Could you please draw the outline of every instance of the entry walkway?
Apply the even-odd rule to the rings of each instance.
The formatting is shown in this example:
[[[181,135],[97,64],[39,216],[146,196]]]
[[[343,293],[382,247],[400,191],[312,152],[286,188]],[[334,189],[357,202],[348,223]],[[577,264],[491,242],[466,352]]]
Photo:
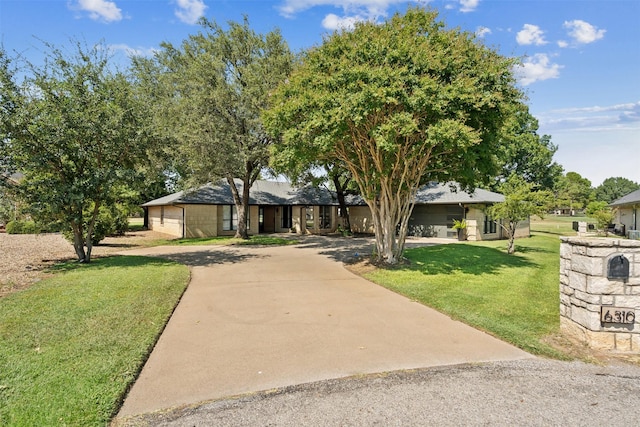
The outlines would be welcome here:
[[[126,254],[163,256],[191,265],[192,277],[188,288],[122,407],[119,418],[236,395],[322,380],[362,374],[455,364],[531,358],[529,354],[424,306],[369,282],[347,271],[337,259],[360,250],[356,247],[340,251],[320,243],[309,243],[294,247],[160,247],[130,251]]]

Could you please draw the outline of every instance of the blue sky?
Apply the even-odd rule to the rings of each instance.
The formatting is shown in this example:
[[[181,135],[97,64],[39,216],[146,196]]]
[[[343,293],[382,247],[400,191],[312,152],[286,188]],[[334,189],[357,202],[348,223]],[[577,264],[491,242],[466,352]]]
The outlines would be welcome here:
[[[436,9],[448,27],[457,27],[477,34],[486,44],[499,50],[503,55],[521,57],[523,65],[517,71],[519,82],[528,95],[530,110],[540,120],[540,133],[549,134],[559,147],[555,160],[568,171],[578,172],[597,186],[606,178],[621,176],[640,183],[640,0],[433,0],[418,2]],[[322,36],[340,28],[347,28],[358,20],[380,21],[417,3],[397,0],[280,0],[276,1],[210,0],[0,0],[0,41],[11,54],[18,53],[36,64],[42,57],[42,39],[59,47],[69,46],[71,37],[91,43],[102,41],[111,47],[117,60],[126,63],[127,53],[150,55],[164,41],[178,44],[189,35],[200,31],[197,21],[202,15],[223,25],[229,20],[240,21],[245,14],[256,31],[266,32],[278,27],[294,51],[322,43]]]

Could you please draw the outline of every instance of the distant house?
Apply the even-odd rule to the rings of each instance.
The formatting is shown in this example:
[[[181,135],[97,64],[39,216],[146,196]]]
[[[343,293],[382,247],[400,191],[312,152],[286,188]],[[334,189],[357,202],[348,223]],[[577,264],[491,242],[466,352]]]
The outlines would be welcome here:
[[[616,225],[623,225],[627,235],[631,234],[636,237],[637,233],[629,233],[629,231],[637,231],[640,224],[640,220],[638,218],[638,212],[640,209],[640,189],[639,189],[624,196],[616,200],[609,205],[611,207],[616,208],[616,216],[614,220]],[[640,238],[639,236],[634,238]]]
[[[297,188],[286,182],[256,181],[250,190],[248,230],[250,234],[285,232],[320,234],[335,232],[340,223],[337,196],[327,189],[309,186]],[[178,192],[143,204],[150,229],[179,237],[205,237],[231,235],[235,234],[238,218],[229,185],[225,180],[215,185],[209,184],[190,192]],[[452,228],[454,219],[466,219],[468,240],[500,239],[502,235],[499,225],[483,212],[487,206],[504,200],[503,195],[480,189],[471,194],[458,190],[455,184],[433,184],[424,185],[417,194],[415,205],[409,224],[409,235],[419,236],[455,238],[458,233]],[[370,210],[361,197],[347,197],[347,202],[352,230],[359,233],[374,233]],[[529,227],[525,223],[519,235],[529,235]],[[242,183],[238,180],[236,184],[241,189]]]

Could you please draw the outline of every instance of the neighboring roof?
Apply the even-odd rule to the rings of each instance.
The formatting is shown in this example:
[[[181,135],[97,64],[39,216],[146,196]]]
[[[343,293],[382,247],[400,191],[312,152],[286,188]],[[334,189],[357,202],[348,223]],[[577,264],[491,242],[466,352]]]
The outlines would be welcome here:
[[[616,200],[609,205],[611,206],[618,206],[629,205],[640,204],[640,189],[637,190],[632,192]]]
[[[250,189],[249,205],[338,205],[337,198],[334,193],[325,188],[308,186],[297,188],[286,182],[264,181],[256,181]],[[504,201],[504,195],[481,189],[477,189],[472,193],[468,193],[461,190],[459,185],[455,183],[430,183],[420,188],[416,196],[416,204],[474,204],[497,203]],[[225,180],[216,185],[208,184],[190,192],[181,191],[143,204],[144,207],[178,204],[199,204],[230,205],[234,203],[229,184]],[[364,200],[359,196],[346,196],[346,204],[352,206],[365,205]],[[235,181],[239,191],[243,191],[241,181]]]
[[[337,199],[334,194],[327,189],[308,186],[297,188],[286,182],[266,181],[259,180],[254,182],[250,190],[249,205],[338,205]],[[193,191],[181,191],[143,204],[144,207],[178,204],[200,204],[229,205],[234,204],[230,186],[226,180],[222,180],[216,185],[209,183]],[[236,180],[236,185],[241,193],[243,185],[241,181]]]

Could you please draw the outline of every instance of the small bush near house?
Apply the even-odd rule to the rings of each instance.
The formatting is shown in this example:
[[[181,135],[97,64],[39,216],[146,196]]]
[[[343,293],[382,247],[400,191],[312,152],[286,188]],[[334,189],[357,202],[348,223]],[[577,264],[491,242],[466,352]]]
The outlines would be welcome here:
[[[9,234],[37,234],[41,232],[41,231],[34,221],[28,221],[14,220],[16,221],[11,221],[7,223],[6,228],[6,232]]]

